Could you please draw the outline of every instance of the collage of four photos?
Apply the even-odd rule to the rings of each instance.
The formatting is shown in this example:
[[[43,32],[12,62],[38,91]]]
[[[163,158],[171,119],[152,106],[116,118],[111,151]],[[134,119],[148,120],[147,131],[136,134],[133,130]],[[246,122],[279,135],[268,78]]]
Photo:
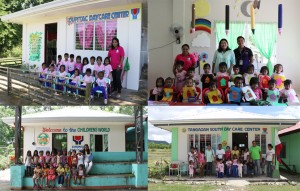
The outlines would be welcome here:
[[[297,45],[300,40],[300,25],[296,20],[300,3],[294,0],[89,0],[0,0],[0,190],[151,190],[155,191],[184,190],[215,191],[300,190],[300,167],[298,147],[300,135],[300,73],[297,64]]]

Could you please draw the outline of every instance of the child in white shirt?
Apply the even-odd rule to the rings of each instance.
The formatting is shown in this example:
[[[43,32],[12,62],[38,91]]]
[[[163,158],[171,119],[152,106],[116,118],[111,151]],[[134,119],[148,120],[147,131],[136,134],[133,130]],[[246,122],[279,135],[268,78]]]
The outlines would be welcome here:
[[[285,103],[289,102],[287,103],[299,103],[299,100],[297,95],[294,89],[292,89],[292,81],[288,79],[284,81],[284,89],[280,90],[280,97],[279,102]]]
[[[65,83],[65,77],[67,76],[67,72],[65,70],[65,65],[61,65],[60,68],[60,70],[58,74],[58,82],[63,83]],[[59,90],[64,91],[64,86],[61,85],[57,85],[57,88],[55,89]]]
[[[95,98],[94,97],[94,94],[98,91],[100,90],[102,92],[104,99],[104,104],[107,104],[107,100],[108,96],[107,93],[106,88],[108,84],[108,79],[104,77],[104,71],[100,71],[99,73],[98,71],[98,77],[96,81],[97,86],[92,89],[91,94],[91,99]]]
[[[88,82],[89,83],[93,83],[93,76],[91,74],[92,72],[90,68],[89,67],[86,71],[86,75],[84,76],[82,85],[79,87],[81,87],[85,88]],[[81,94],[84,95],[84,93]]]

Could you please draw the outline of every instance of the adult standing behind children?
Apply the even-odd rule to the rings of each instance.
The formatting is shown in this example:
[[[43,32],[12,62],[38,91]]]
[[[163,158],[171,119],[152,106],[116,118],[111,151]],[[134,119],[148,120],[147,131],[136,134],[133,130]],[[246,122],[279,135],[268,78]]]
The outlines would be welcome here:
[[[84,148],[82,152],[84,156],[84,161],[86,173],[86,176],[88,176],[88,174],[92,167],[93,163],[92,161],[93,157],[90,149],[87,143],[86,145],[85,143]]]
[[[219,43],[219,47],[218,48],[215,52],[213,59],[212,73],[216,73],[219,72],[219,65],[220,63],[225,62],[227,65],[227,72],[230,74],[233,67],[236,63],[235,62],[235,57],[234,52],[230,49],[228,45],[228,41],[225,39],[221,39]]]
[[[176,66],[175,66],[178,61],[182,61],[184,63],[183,68],[184,71],[188,71],[188,69],[192,67],[195,68],[196,64],[196,60],[195,56],[189,53],[189,50],[190,48],[188,44],[184,44],[181,49],[182,51],[182,53],[177,55],[174,62],[173,68],[173,72],[176,77]]]
[[[113,87],[112,93],[116,91],[117,91],[117,93],[116,98],[120,98],[121,94],[122,85],[121,78],[122,71],[123,67],[124,56],[125,56],[124,50],[122,46],[120,46],[118,37],[117,39],[115,36],[112,40],[112,43],[108,53],[108,57],[109,57],[111,61],[110,63],[112,67]]]
[[[237,39],[238,48],[237,48],[234,50],[235,58],[236,65],[238,65],[240,70],[240,74],[242,74],[242,75],[247,72],[247,69],[249,65],[253,65],[253,54],[251,49],[245,46],[245,40],[243,36],[239,36]]]
[[[260,162],[262,158],[261,151],[261,147],[256,145],[256,141],[252,141],[252,145],[249,150],[250,152],[250,158],[253,159],[254,166],[255,166],[254,170],[254,174],[257,176],[261,175],[260,174],[260,170],[261,168],[260,166]]]
[[[206,168],[206,172],[207,174],[205,175],[210,175],[211,177],[212,173],[212,163],[214,160],[215,155],[213,150],[211,149],[211,145],[208,145],[206,150],[205,151],[206,165],[207,163]]]

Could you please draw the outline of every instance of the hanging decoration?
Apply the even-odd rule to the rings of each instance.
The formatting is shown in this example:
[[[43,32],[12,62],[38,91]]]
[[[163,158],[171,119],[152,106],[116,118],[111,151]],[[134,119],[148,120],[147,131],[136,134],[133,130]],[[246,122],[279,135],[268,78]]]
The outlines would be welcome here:
[[[210,34],[211,34],[211,21],[207,20],[208,19],[199,18],[197,19],[195,19],[195,23],[194,30],[197,31],[204,31]],[[193,32],[193,28],[192,27],[191,33]]]
[[[249,17],[250,17],[250,15],[248,11],[248,5],[252,2],[250,1],[244,1],[241,5],[241,12],[244,16]]]
[[[282,12],[283,14],[282,10],[283,11],[282,7],[283,9],[282,4],[279,4],[278,7],[278,31],[281,36],[282,30]]]
[[[255,34],[255,10],[253,4],[250,9],[251,9],[251,29],[253,34]]]
[[[195,31],[195,4],[192,4],[192,16],[191,29],[192,27],[191,32],[192,33],[196,32]]]
[[[209,2],[206,0],[196,0],[194,4],[195,4],[195,16],[198,18],[203,18],[210,14],[211,8]]]
[[[230,9],[229,5],[226,5],[225,8],[225,29],[226,35],[228,35],[230,28],[229,29],[230,17]]]
[[[260,9],[260,2],[262,1],[258,0],[254,0],[253,5],[254,9]]]

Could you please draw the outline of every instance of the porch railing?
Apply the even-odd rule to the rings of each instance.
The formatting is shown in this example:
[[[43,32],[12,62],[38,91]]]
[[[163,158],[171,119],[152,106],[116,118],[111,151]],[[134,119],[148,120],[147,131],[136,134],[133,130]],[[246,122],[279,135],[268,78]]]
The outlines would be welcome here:
[[[90,93],[92,85],[91,83],[87,83],[86,88],[78,86],[74,86],[67,83],[61,83],[54,79],[52,80],[40,79],[38,72],[32,72],[27,70],[5,67],[0,66],[0,91],[6,92],[8,96],[11,95],[15,95],[22,98],[28,99],[36,103],[43,105],[50,105],[48,104],[57,105],[62,105],[66,104],[75,105],[90,105]],[[75,95],[67,91],[71,87],[76,93]],[[85,96],[78,94],[81,90],[85,92]],[[57,86],[63,86],[62,90],[54,88]],[[52,84],[51,87],[47,87],[46,84],[47,82]],[[68,77],[64,77],[66,81],[73,79]],[[63,95],[59,95],[59,93]]]
[[[0,66],[5,67],[7,67],[18,68],[22,66],[22,58],[0,58]]]

